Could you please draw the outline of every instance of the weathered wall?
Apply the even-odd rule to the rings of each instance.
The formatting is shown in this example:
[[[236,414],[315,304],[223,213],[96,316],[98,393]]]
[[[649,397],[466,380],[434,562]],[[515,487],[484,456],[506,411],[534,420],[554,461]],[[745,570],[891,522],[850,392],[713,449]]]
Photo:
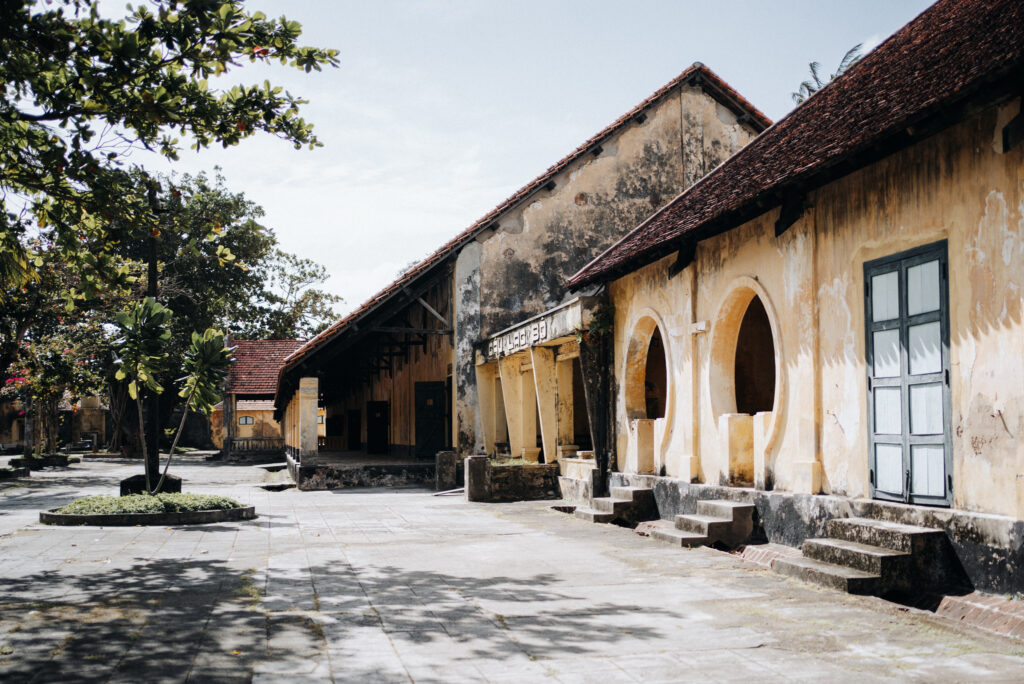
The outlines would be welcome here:
[[[860,497],[869,495],[865,314],[863,264],[872,260],[943,239],[948,239],[953,423],[954,507],[1024,517],[1024,323],[1021,312],[1024,281],[1024,145],[1004,155],[995,150],[996,135],[1019,105],[992,108],[906,150],[812,193],[803,217],[778,239],[773,232],[777,209],[698,246],[695,263],[670,281],[667,274],[671,256],[612,283],[610,290],[615,308],[615,374],[620,389],[617,410],[619,466],[625,466],[630,449],[629,386],[635,382],[629,344],[636,355],[651,320],[656,321],[664,338],[670,383],[668,410],[656,434],[656,466],[664,465],[669,475],[718,485],[728,465],[719,418],[736,410],[732,369],[739,324],[752,295],[759,296],[769,315],[776,354],[776,387],[773,411],[754,420],[767,456],[767,468],[776,488]]]
[[[542,190],[497,218],[498,230],[463,249],[456,270],[456,347],[458,362],[456,381],[457,446],[461,455],[484,449],[480,422],[474,408],[477,398],[471,345],[503,329],[560,304],[567,298],[565,280],[630,230],[753,138],[753,128],[737,122],[735,115],[697,87],[681,86],[645,110],[646,121],[630,123],[602,144],[600,154],[586,154],[554,177],[554,189]]]

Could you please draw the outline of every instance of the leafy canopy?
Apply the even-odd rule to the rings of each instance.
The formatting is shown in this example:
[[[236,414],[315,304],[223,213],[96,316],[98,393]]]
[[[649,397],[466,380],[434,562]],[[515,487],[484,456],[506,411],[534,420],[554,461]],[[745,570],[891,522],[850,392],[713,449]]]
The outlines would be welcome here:
[[[172,337],[168,324],[172,317],[172,312],[151,297],[147,297],[129,310],[116,315],[116,326],[122,336],[113,343],[118,354],[116,379],[127,381],[130,398],[137,400],[142,389],[158,394],[163,393],[163,387],[158,380],[159,375],[164,371],[167,359],[165,344]]]
[[[128,16],[120,20],[101,16],[97,0],[53,0],[42,5],[34,0],[9,0],[0,4],[0,175],[0,282],[21,282],[32,277],[33,255],[18,238],[30,229],[48,230],[57,249],[87,270],[116,273],[105,247],[126,238],[132,227],[157,225],[154,203],[123,201],[135,185],[122,162],[133,150],[148,149],[174,160],[185,142],[198,149],[217,143],[227,147],[261,130],[298,146],[318,146],[310,124],[299,116],[300,99],[268,83],[218,88],[218,79],[246,62],[276,62],[308,72],[337,64],[337,51],[299,45],[300,25],[283,17],[274,19],[244,10],[242,0],[152,0],[147,4],[128,8]]]

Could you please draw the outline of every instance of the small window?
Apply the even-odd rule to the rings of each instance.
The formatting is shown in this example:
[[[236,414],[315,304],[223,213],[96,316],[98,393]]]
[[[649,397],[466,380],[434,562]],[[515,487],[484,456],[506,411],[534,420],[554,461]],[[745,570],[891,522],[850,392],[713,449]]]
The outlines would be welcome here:
[[[254,425],[254,417],[250,416],[240,416],[238,419],[238,425]]]
[[[318,415],[317,418],[317,424],[324,424],[324,416],[322,415]]]

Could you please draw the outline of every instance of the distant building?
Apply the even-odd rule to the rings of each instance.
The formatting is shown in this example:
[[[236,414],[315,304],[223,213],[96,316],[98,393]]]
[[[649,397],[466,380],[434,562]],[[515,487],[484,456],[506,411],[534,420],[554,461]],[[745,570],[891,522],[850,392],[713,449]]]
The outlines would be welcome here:
[[[273,417],[273,400],[277,377],[285,358],[304,344],[301,340],[231,340],[229,345],[236,346],[224,393],[224,400],[216,406],[211,415],[211,434],[215,447],[229,451],[247,451],[280,450],[282,443],[281,425]],[[323,426],[319,425],[319,434],[323,435]]]

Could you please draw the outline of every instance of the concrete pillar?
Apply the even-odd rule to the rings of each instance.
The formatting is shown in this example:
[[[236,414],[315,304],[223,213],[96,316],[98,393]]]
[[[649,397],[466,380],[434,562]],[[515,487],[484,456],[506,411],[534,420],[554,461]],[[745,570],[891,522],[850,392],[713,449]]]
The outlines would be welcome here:
[[[722,454],[724,461],[721,465],[720,479],[722,485],[752,483],[754,478],[753,416],[746,414],[724,414],[719,417],[719,432],[722,437]]]
[[[523,434],[522,399],[521,359],[515,356],[509,356],[499,359],[499,368],[508,432],[508,438],[511,454],[515,457],[520,456],[525,445],[522,438]]]
[[[655,472],[654,460],[655,450],[654,428],[655,420],[651,419],[635,419],[630,422],[632,442],[630,452],[627,457],[627,469],[639,474],[650,474]]]
[[[315,458],[318,452],[318,437],[317,428],[318,400],[319,390],[317,377],[304,377],[300,379],[297,395],[299,400],[297,417],[300,461],[306,463]]]
[[[530,352],[533,365],[533,375],[541,430],[542,444],[546,462],[551,464],[558,459],[558,398],[555,356],[555,349],[548,347],[533,347]]]
[[[487,501],[490,495],[489,478],[489,458],[485,455],[471,455],[466,458],[464,475],[465,481],[465,494],[467,501]]]
[[[574,404],[573,385],[573,361],[570,360],[556,362],[556,382],[557,404],[556,408],[557,442],[558,446],[575,445],[574,422],[573,408]]]
[[[537,463],[540,449],[537,445],[537,400],[534,385],[534,375],[532,370],[520,371],[519,379],[521,386],[520,395],[521,399],[522,431],[522,457],[526,460]]]
[[[495,381],[497,374],[497,364],[476,364],[476,386],[479,399],[479,405],[478,409],[481,419],[481,425],[483,433],[484,450],[489,456],[495,452],[495,446],[497,430],[496,421],[496,412]]]
[[[753,480],[755,489],[766,490],[773,488],[773,477],[770,465],[770,456],[768,449],[767,439],[774,414],[770,412],[758,412],[753,418]]]

